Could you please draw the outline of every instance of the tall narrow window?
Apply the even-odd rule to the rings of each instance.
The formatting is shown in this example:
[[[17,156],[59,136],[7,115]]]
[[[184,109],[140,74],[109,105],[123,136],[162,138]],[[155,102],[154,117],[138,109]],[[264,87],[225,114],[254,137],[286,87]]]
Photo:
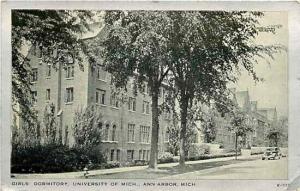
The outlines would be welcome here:
[[[168,127],[165,133],[165,142],[169,142],[169,132]]]
[[[110,155],[110,160],[113,161],[114,159],[114,155],[115,151],[116,150],[112,149]]]
[[[148,126],[140,126],[140,142],[145,143],[149,143],[150,131],[150,127]]]
[[[128,109],[132,111],[136,111],[136,98],[130,97],[129,96]]]
[[[66,71],[65,76],[67,78],[73,78],[74,76],[74,64],[68,64],[66,67],[65,73]]]
[[[96,103],[103,104],[105,104],[105,99],[106,91],[105,90],[97,89],[96,92]]]
[[[37,54],[38,58],[42,58],[43,52],[43,47],[40,45],[39,44],[37,51],[38,51]]]
[[[102,67],[98,67],[97,72],[97,77],[99,80],[106,81],[107,73],[105,70],[104,71]]]
[[[32,70],[31,77],[31,82],[36,82],[38,79],[38,69],[37,68],[33,68]]]
[[[145,101],[143,101],[143,113],[148,114],[150,113],[149,102]]]
[[[117,149],[116,158],[117,161],[120,161],[120,151],[121,150]]]
[[[119,102],[115,93],[112,93],[111,96],[110,101],[110,105],[117,108],[119,107]]]
[[[132,161],[134,158],[134,150],[127,150],[127,161]]]
[[[128,124],[128,130],[127,141],[130,142],[134,142],[134,131],[135,125],[133,124]]]
[[[139,150],[139,160],[142,160],[142,150]]]
[[[66,94],[65,98],[67,103],[72,102],[73,102],[74,98],[73,91],[73,87],[69,87],[71,88],[66,88]]]
[[[146,150],[143,150],[143,152],[142,156],[143,154],[142,158],[143,160],[147,160],[146,157]]]
[[[46,100],[50,100],[50,89],[46,89]]]
[[[46,72],[46,77],[50,77],[51,75],[51,65],[47,65]]]
[[[112,141],[116,141],[116,125],[113,125],[112,132]]]
[[[32,100],[32,104],[35,105],[36,105],[37,101],[37,91],[33,91],[31,92]]]
[[[107,124],[104,130],[104,140],[107,141],[109,140],[109,124]]]

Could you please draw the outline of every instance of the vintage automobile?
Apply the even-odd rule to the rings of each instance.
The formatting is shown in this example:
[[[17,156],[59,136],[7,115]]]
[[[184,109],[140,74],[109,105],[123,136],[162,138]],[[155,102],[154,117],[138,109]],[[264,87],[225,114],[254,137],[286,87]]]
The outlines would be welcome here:
[[[274,160],[279,159],[283,156],[282,155],[279,148],[277,147],[269,147],[271,148],[267,148],[262,157],[262,160],[272,160],[270,159]]]

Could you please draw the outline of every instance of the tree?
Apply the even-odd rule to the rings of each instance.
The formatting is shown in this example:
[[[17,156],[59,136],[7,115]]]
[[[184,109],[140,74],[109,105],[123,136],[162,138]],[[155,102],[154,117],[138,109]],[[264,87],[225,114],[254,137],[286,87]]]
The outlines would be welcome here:
[[[43,123],[44,125],[45,143],[48,144],[61,143],[61,140],[57,139],[57,125],[55,113],[55,107],[53,103],[46,105],[44,111]]]
[[[180,128],[177,126],[171,126],[173,127],[169,127],[168,130],[169,135],[168,144],[170,153],[171,153],[175,156],[179,155],[178,154],[179,148],[179,138]]]
[[[254,70],[254,65],[258,63],[258,58],[268,56],[272,58],[272,55],[283,48],[280,46],[265,46],[254,44],[254,40],[258,33],[257,28],[258,22],[258,18],[263,16],[263,13],[257,12],[237,12],[215,11],[175,11],[167,13],[171,21],[169,26],[171,29],[168,35],[168,41],[172,46],[168,46],[171,62],[170,71],[172,75],[174,84],[178,90],[181,120],[180,145],[180,164],[182,167],[185,163],[185,147],[188,118],[188,110],[195,99],[201,103],[208,104],[213,100],[217,108],[224,111],[229,103],[231,105],[230,100],[230,95],[227,86],[229,82],[234,83],[237,81],[238,77],[237,73],[243,68],[247,70],[254,80],[258,81],[259,79]]]
[[[202,131],[204,134],[204,139],[206,143],[210,143],[214,141],[216,137],[216,128],[217,123],[216,122],[216,118],[218,115],[217,111],[213,108],[209,108],[208,111],[202,111],[201,114],[201,121]]]
[[[253,130],[252,126],[250,124],[250,120],[249,116],[238,108],[236,108],[232,113],[230,122],[229,131],[233,132],[235,136],[235,144],[236,158],[237,160],[238,142],[239,144],[238,139],[242,137],[243,141],[245,140],[248,132],[252,132]]]
[[[101,143],[102,137],[102,130],[103,132],[102,125],[102,115],[100,110],[97,106],[93,105],[90,105],[90,106],[83,108],[78,109],[75,113],[73,122],[74,128],[74,135],[75,143],[74,147],[81,149],[88,152],[96,147]]]
[[[28,126],[32,126],[37,120],[35,113],[31,106],[32,95],[31,94],[31,68],[26,54],[28,47],[40,49],[39,50],[42,56],[42,63],[54,65],[52,67],[59,68],[66,63],[67,56],[66,53],[70,53],[76,62],[81,63],[82,57],[80,53],[84,55],[89,55],[85,48],[84,42],[79,38],[80,34],[90,29],[89,24],[93,19],[94,13],[90,11],[82,11],[78,10],[74,11],[66,10],[13,10],[12,13],[12,100],[14,112],[21,116],[24,122],[28,123]],[[56,50],[58,54],[53,54]]]
[[[269,140],[269,146],[279,147],[278,146],[280,140],[281,134],[278,130],[272,129],[274,130],[270,130],[267,135],[267,137]]]
[[[149,167],[152,168],[157,168],[158,148],[159,116],[161,112],[158,104],[159,91],[163,81],[167,75],[169,70],[168,67],[170,59],[167,49],[167,36],[169,32],[169,20],[166,12],[152,11],[108,11],[105,16],[105,20],[107,35],[105,39],[97,46],[92,46],[104,48],[101,51],[104,58],[103,64],[108,72],[112,73],[112,82],[118,87],[122,87],[126,89],[127,84],[130,78],[134,78],[134,89],[142,90],[145,86],[146,82],[152,99],[152,126],[151,147]]]

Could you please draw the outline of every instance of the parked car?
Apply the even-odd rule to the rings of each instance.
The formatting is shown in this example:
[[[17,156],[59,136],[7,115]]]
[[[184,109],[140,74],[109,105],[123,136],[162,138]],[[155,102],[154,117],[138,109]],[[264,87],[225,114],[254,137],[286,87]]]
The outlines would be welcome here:
[[[269,147],[271,148],[267,148],[262,157],[262,160],[272,160],[270,159],[275,160],[279,159],[283,156],[282,155],[279,148],[277,147]]]

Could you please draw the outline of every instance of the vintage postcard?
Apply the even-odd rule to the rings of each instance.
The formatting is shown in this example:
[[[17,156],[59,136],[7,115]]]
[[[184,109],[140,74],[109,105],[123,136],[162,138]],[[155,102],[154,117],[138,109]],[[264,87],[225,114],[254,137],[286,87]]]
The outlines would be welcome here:
[[[79,2],[38,2],[4,2],[3,7],[1,46],[2,65],[1,104],[1,170],[1,187],[6,190],[190,190],[300,190],[299,149],[299,96],[299,57],[300,5],[295,2],[153,2]]]

